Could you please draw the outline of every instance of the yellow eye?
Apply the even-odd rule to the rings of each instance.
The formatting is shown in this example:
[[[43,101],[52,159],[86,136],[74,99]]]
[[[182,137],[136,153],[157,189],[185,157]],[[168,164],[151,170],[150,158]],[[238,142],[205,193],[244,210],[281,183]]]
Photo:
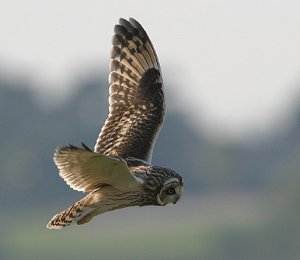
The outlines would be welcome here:
[[[172,188],[168,188],[166,191],[166,192],[168,195],[172,195],[176,193],[175,189],[171,187]]]

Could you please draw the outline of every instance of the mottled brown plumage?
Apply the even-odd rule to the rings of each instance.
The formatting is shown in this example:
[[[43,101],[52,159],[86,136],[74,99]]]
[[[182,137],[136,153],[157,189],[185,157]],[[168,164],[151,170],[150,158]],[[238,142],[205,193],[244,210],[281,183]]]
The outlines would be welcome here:
[[[159,62],[153,46],[145,31],[137,21],[131,18],[127,21],[121,18],[114,29],[115,33],[112,42],[113,46],[111,56],[109,82],[109,115],[102,128],[93,151],[85,145],[81,148],[70,145],[58,148],[54,155],[54,160],[59,170],[59,174],[72,189],[89,193],[89,194],[69,208],[54,216],[46,227],[53,229],[59,229],[72,223],[83,224],[89,221],[95,216],[113,210],[131,206],[158,205],[162,206],[171,203],[176,203],[181,195],[183,184],[182,177],[172,170],[165,168],[151,165],[152,150],[164,118],[165,110],[163,84]]]

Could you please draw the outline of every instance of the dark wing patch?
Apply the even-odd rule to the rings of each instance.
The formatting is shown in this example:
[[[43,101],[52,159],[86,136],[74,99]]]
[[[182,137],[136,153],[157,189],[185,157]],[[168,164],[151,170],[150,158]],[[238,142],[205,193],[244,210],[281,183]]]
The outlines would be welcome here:
[[[109,115],[101,131],[94,149],[96,152],[107,155],[119,156],[121,158],[134,157],[142,160],[151,161],[152,149],[164,118],[164,99],[163,86],[159,62],[152,44],[144,29],[138,22],[131,18],[128,21],[124,19],[120,19],[119,24],[114,27],[115,34],[112,41],[113,46],[111,56],[109,82]]]

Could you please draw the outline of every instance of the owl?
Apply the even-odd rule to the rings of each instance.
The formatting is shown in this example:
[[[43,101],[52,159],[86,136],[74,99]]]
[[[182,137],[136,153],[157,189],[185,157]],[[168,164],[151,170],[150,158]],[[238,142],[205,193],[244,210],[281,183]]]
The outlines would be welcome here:
[[[54,154],[54,161],[59,171],[59,174],[69,186],[75,190],[87,193],[87,195],[70,207],[54,216],[46,227],[50,229],[60,229],[74,223],[81,225],[88,222],[95,216],[110,211],[132,206],[145,206],[150,205],[163,206],[169,204],[175,204],[181,196],[183,189],[183,178],[172,169],[151,165],[153,147],[165,116],[165,106],[162,75],[157,55],[147,34],[141,25],[134,19],[125,20],[121,18],[119,24],[115,25],[112,41],[109,81],[109,114],[101,130],[93,151],[84,144],[80,147],[69,145],[57,148]]]

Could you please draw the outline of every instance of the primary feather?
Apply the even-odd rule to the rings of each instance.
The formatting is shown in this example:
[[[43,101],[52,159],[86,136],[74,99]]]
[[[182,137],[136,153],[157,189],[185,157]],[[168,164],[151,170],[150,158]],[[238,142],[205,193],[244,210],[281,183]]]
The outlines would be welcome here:
[[[109,77],[109,115],[100,133],[94,149],[98,153],[118,156],[122,158],[132,157],[151,162],[152,153],[152,149],[164,118],[165,105],[164,101],[163,86],[159,62],[152,44],[148,36],[140,24],[135,20],[130,17],[130,20],[120,19],[119,24],[114,27],[115,34],[112,41],[113,45],[110,67],[111,71]]]

